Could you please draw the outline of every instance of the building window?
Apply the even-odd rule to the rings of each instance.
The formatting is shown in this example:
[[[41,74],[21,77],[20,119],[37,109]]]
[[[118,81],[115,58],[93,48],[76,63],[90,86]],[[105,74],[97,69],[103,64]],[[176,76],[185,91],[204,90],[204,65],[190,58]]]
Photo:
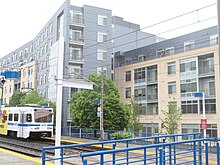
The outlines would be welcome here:
[[[191,79],[187,79],[183,80],[180,81],[181,86],[180,84],[181,93],[194,92],[198,91],[197,90],[197,79],[195,78]]]
[[[158,49],[156,52],[157,57],[158,56],[162,56],[166,54],[165,53],[164,49]]]
[[[135,83],[137,83],[146,82],[146,78],[145,80],[146,76],[146,68],[137,68],[139,69],[135,69],[134,72],[134,79]]]
[[[125,98],[131,98],[131,87],[127,88],[125,88]]]
[[[132,58],[128,57],[125,57],[125,64],[132,64]]]
[[[70,60],[81,60],[83,59],[82,56],[81,50],[82,52],[81,48],[71,48],[70,51]]]
[[[45,41],[44,40],[44,33],[42,33],[41,36],[41,42]]]
[[[47,80],[47,76],[48,75],[44,74],[44,84],[46,84]]]
[[[198,101],[196,100],[189,100],[185,101],[182,101],[181,104],[182,113],[185,114],[198,114]],[[201,106],[200,107],[201,109]]]
[[[151,136],[156,135],[154,134],[159,132],[159,124],[155,123],[154,122],[152,119],[151,123],[144,123],[143,126],[142,130],[140,131],[140,135],[144,137]]]
[[[97,52],[97,60],[105,60],[107,55],[107,51],[106,50],[98,49]]]
[[[170,47],[165,49],[165,54],[168,55],[174,54],[174,47]]]
[[[208,77],[199,79],[199,90],[200,92],[204,92],[206,97],[215,97],[215,83],[214,76],[212,77]]]
[[[217,124],[208,124],[207,131],[206,129],[207,137],[217,137],[218,136],[217,131]]]
[[[131,71],[126,71],[125,74],[125,81],[131,81]]]
[[[30,53],[34,52],[33,51],[33,45],[31,45],[30,48]]]
[[[107,75],[107,68],[105,67],[103,67],[103,75]],[[101,75],[101,67],[97,67],[97,74]]]
[[[189,58],[187,59],[181,60],[180,63],[180,72],[188,72],[188,73],[193,71],[194,73],[196,70],[196,66],[197,68],[196,62],[196,58]]]
[[[83,36],[82,31],[78,30],[70,30],[70,40],[73,41],[83,41]]]
[[[38,37],[38,47],[40,44],[40,37]]]
[[[104,33],[98,32],[98,42],[106,42],[107,40],[107,33]]]
[[[213,45],[218,44],[218,34],[213,34],[215,35],[211,35],[210,38],[210,45]]]
[[[102,15],[98,15],[98,25],[102,25],[103,26],[107,25],[107,16]]]
[[[71,20],[73,23],[82,24],[83,22],[83,17],[82,12],[78,11],[76,11],[70,10]]]
[[[195,47],[195,41],[193,40],[189,41],[184,42],[184,51],[188,51],[194,49]]]
[[[200,132],[200,128],[199,124],[183,124],[181,125],[182,129],[182,134],[193,133],[195,133]],[[183,135],[182,140],[191,140],[189,139],[194,137],[191,136],[184,136]]]
[[[53,43],[53,39],[50,39],[50,45],[51,47]]]
[[[45,53],[47,53],[48,49],[48,43],[46,43],[44,49]]]
[[[148,83],[153,83],[157,82],[157,66],[155,65],[153,66],[151,66],[147,67],[147,83],[150,84]]]
[[[144,61],[145,61],[146,57],[145,55],[138,55],[138,60],[139,62]]]
[[[176,82],[168,82],[168,94],[175,94],[176,92]]]
[[[168,75],[173,74],[177,73],[176,72],[176,63],[175,62],[172,62],[168,63]]]
[[[134,92],[134,99],[137,101],[146,100],[146,87],[144,86],[138,86],[140,87],[135,87]]]
[[[45,38],[48,38],[48,27],[45,31]]]
[[[49,30],[49,34],[51,34],[53,31],[53,24],[50,24]]]
[[[198,70],[200,75],[214,74],[214,54],[212,53],[210,54],[209,54],[201,56],[198,57]]]
[[[43,83],[43,79],[41,75],[40,80],[40,85],[44,84]]]
[[[147,106],[147,111],[146,115],[158,115],[158,103],[148,103]]]

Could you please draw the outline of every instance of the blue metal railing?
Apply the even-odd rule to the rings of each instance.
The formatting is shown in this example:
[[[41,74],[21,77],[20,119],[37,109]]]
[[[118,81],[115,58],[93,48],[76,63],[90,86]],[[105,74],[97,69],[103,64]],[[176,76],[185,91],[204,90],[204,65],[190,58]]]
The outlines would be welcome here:
[[[42,153],[42,165],[45,165],[45,162],[57,160],[61,160],[61,164],[63,164],[64,159],[77,158],[81,156],[80,154],[70,155],[67,156],[64,154],[65,150],[70,148],[73,149],[79,147],[86,147],[96,145],[100,146],[100,150],[108,149],[113,150],[111,151],[116,150],[116,146],[118,145],[120,147],[127,148],[136,147],[140,145],[153,144],[155,149],[154,148],[154,153],[158,153],[151,156],[157,155],[156,156],[156,162],[160,162],[158,160],[159,155],[158,155],[160,147],[159,146],[160,143],[165,144],[163,143],[170,142],[177,142],[182,139],[177,137],[185,137],[185,136],[189,137],[193,139],[197,139],[201,137],[201,133],[190,133],[186,134],[182,134],[162,135],[158,136],[146,137],[130,139],[112,140],[110,141],[96,142],[84,144],[80,144],[68,145],[52,147],[44,147]],[[172,147],[174,163],[177,155],[179,155],[175,152],[179,149],[179,150],[187,147],[188,150],[193,150],[194,144],[186,143],[183,145],[173,145]],[[46,156],[46,152],[50,150],[55,150],[57,149],[61,150],[62,155],[58,158],[47,158]],[[113,164],[116,159],[116,156],[113,152],[112,154]],[[126,153],[126,158],[128,162],[129,156],[129,150],[127,150]],[[167,150],[165,146],[163,146],[163,150]],[[165,152],[163,152],[163,156],[165,154],[166,156]]]
[[[83,153],[80,155],[82,158],[83,165],[93,165],[98,164],[103,165],[107,163],[111,163],[115,165],[124,164],[128,164],[141,163],[145,165],[148,164],[164,165],[167,164],[171,165],[174,164],[191,164],[195,165],[200,164],[200,165],[204,162],[207,165],[209,165],[209,163],[214,164],[220,165],[220,158],[219,146],[219,142],[220,140],[216,141],[215,142],[217,144],[215,157],[211,156],[211,158],[215,160],[210,160],[210,153],[208,151],[208,143],[205,141],[212,141],[214,142],[214,138],[205,139],[201,139],[187,140],[179,142],[175,142],[156,144],[137,147],[118,149],[104,151],[100,151],[88,153]],[[131,151],[139,151],[140,154],[137,156],[131,156],[127,157],[126,154],[123,158],[122,154],[118,157],[114,156],[115,157],[110,158],[109,154],[110,155],[118,153],[122,153],[128,152],[132,155]],[[189,143],[193,143],[193,148],[188,148],[176,149],[175,154],[174,155],[174,150],[173,146],[180,145],[184,145]],[[205,142],[205,148],[204,153],[205,151],[205,158],[203,162],[202,159],[202,147],[201,142]],[[89,163],[88,158],[90,158],[90,160],[95,157],[96,156],[100,157],[99,162],[95,162]],[[153,148],[158,148],[157,152],[154,154],[150,153],[147,153],[147,150],[149,150]]]

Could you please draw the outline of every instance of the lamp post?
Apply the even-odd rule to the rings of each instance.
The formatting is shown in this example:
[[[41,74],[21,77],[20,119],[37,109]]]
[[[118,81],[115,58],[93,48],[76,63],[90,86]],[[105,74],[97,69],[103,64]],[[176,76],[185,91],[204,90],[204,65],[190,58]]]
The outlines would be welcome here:
[[[205,116],[205,96],[204,92],[195,92],[194,95],[196,97],[202,98],[203,108],[203,119],[201,119],[201,123],[200,127],[203,129],[204,137],[205,138],[206,138],[206,134],[207,124],[207,120]],[[198,106],[200,104],[198,101]]]

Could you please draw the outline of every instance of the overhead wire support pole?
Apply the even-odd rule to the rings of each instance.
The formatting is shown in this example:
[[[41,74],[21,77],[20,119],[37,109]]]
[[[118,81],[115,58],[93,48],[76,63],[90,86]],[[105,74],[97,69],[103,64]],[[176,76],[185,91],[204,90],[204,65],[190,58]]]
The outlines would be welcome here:
[[[104,114],[103,116],[104,110],[104,105],[103,107],[104,103],[104,81],[103,66],[103,61],[102,59],[101,74],[101,102],[100,100],[101,105],[100,118],[100,140],[104,140],[104,131],[103,120],[104,118],[103,119]]]

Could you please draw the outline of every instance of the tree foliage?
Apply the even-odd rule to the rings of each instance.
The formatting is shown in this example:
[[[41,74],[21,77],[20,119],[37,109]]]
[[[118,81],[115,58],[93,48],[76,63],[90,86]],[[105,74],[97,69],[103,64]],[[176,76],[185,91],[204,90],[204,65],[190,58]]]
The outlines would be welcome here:
[[[14,92],[9,102],[9,105],[12,106],[21,106],[22,105],[22,101],[24,98],[26,94],[27,93],[23,92],[17,91],[19,92]]]
[[[174,100],[170,101],[169,101],[167,106],[168,108],[168,110],[166,111],[162,110],[162,112],[165,116],[165,118],[160,120],[162,120],[162,129],[166,131],[163,133],[169,134],[173,134],[177,131],[178,131],[179,124],[181,119],[182,114],[182,110],[176,106],[176,101]]]
[[[128,128],[133,132],[137,132],[142,129],[143,125],[140,122],[140,112],[141,106],[133,100],[135,99],[133,98],[131,98],[131,116],[129,121],[129,125]]]
[[[31,91],[26,93],[25,97],[23,98],[21,103],[24,105],[25,104],[38,104],[40,102],[44,101],[44,98],[38,94],[39,93],[35,90],[33,90]]]
[[[100,125],[100,119],[101,118],[97,117],[97,112],[98,104],[93,101],[99,99],[100,101],[101,97],[101,75],[100,75],[93,74],[88,77],[90,81],[95,83],[97,85],[94,85],[94,90],[88,90],[82,89],[82,90],[78,92],[73,94],[71,101],[71,104],[70,109],[72,114],[72,118],[75,125],[80,127],[89,128],[89,127],[99,129]],[[118,90],[113,82],[110,78],[104,77],[104,115],[104,119],[103,123],[105,131],[106,130],[121,130],[127,127],[129,121],[130,115],[129,107],[125,105],[120,102],[120,98]]]

